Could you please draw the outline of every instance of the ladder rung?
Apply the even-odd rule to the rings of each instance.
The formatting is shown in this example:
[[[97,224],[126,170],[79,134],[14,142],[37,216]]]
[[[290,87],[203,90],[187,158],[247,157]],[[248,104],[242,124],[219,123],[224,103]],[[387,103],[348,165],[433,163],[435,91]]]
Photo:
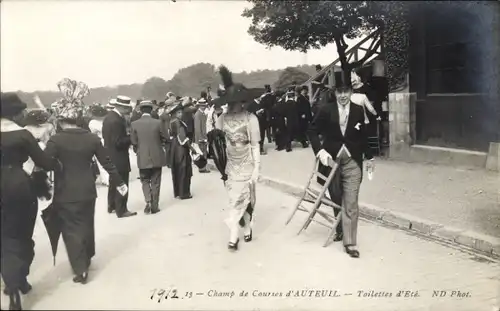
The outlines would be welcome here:
[[[322,174],[318,172],[315,172],[316,177],[317,177],[321,179],[326,182],[327,181],[327,177]]]

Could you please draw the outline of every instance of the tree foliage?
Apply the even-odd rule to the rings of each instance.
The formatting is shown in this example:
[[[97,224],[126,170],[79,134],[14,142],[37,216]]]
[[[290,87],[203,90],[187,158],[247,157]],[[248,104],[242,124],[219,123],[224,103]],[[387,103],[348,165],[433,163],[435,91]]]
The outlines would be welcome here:
[[[276,81],[274,85],[274,89],[282,91],[286,91],[286,89],[294,83],[295,83],[299,85],[307,81],[310,77],[310,75],[296,68],[290,67],[288,67],[283,71],[278,80],[279,81]]]
[[[270,47],[279,46],[287,50],[299,50],[304,52],[310,49],[317,49],[335,42],[343,70],[349,70],[360,67],[376,50],[380,44],[374,46],[362,59],[352,63],[348,63],[346,53],[348,46],[345,42],[345,38],[352,39],[377,29],[381,30],[388,20],[398,19],[401,10],[407,8],[405,2],[397,1],[386,2],[380,1],[285,1],[263,0],[248,0],[254,5],[243,12],[243,16],[251,19],[251,25],[248,31],[256,41]]]

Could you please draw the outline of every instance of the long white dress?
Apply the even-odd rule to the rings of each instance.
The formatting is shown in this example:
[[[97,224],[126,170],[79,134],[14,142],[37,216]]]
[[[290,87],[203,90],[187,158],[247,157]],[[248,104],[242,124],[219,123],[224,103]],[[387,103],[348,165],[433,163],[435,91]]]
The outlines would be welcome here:
[[[225,133],[227,150],[227,161],[226,172],[228,179],[225,183],[226,190],[229,198],[229,215],[226,222],[230,230],[230,241],[235,242],[239,234],[240,222],[243,216],[245,223],[244,229],[246,234],[249,234],[255,219],[254,209],[256,201],[256,193],[255,185],[251,180],[255,165],[252,148],[259,148],[260,133],[257,116],[245,111],[237,114],[231,114],[223,113],[216,121],[216,128],[220,129]],[[250,207],[250,213],[248,207]]]

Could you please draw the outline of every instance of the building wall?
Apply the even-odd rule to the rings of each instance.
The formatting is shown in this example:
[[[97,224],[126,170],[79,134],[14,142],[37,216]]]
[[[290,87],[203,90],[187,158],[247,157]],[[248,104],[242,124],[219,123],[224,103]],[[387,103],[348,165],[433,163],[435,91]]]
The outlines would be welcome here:
[[[415,93],[416,143],[425,145],[483,151],[488,151],[490,141],[498,141],[498,126],[499,106],[491,92],[491,70],[492,66],[491,53],[492,47],[487,44],[492,39],[488,37],[488,29],[491,25],[491,16],[487,14],[486,7],[440,7],[429,6],[426,9],[413,14],[410,34],[409,65],[409,75],[410,93]]]

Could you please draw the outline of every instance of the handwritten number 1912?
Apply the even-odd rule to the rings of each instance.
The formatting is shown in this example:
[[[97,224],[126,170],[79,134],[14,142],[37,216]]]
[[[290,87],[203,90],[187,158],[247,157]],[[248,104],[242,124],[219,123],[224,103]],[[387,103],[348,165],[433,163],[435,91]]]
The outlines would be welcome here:
[[[150,298],[152,300],[156,299],[159,304],[162,300],[163,299],[167,299],[169,298],[174,299],[178,299],[177,290],[175,289],[167,289],[169,290],[161,289],[154,289]]]

